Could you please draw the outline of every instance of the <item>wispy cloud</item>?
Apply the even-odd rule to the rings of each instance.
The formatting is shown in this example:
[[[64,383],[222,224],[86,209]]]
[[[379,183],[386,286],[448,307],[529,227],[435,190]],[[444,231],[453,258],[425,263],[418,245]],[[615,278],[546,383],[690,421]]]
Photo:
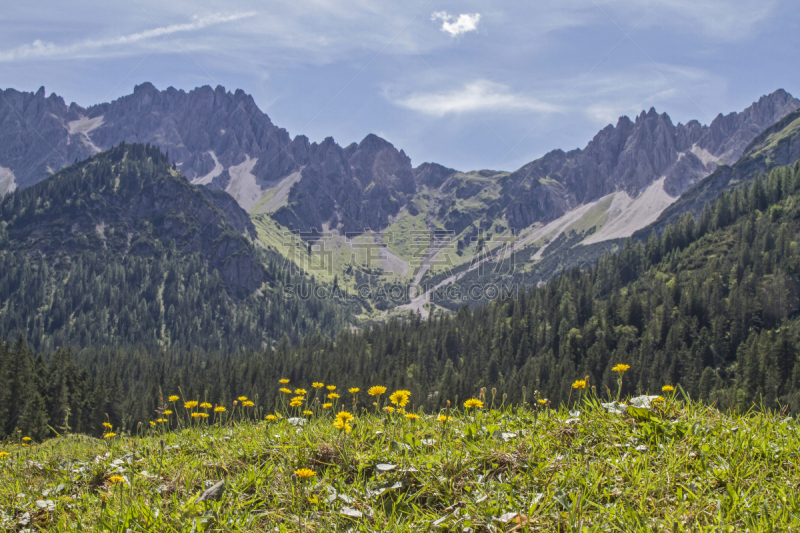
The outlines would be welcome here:
[[[431,21],[442,20],[441,31],[447,33],[453,37],[463,34],[470,31],[476,31],[478,23],[481,17],[481,14],[461,14],[457,16],[450,15],[444,11],[432,13]]]
[[[504,85],[486,80],[478,80],[467,84],[461,89],[446,92],[430,93],[417,93],[403,99],[395,100],[396,104],[421,113],[439,117],[449,114],[456,114],[485,111],[525,111],[545,113],[557,110],[557,107],[534,98],[510,92],[508,88]]]
[[[194,18],[189,22],[178,24],[106,39],[96,40],[92,39],[70,44],[58,44],[37,39],[30,44],[26,44],[7,51],[0,51],[0,62],[4,62],[28,59],[45,59],[76,56],[87,54],[106,48],[133,44],[142,41],[175,33],[195,31],[214,25],[234,21],[253,16],[256,12],[232,13],[231,14],[219,13]]]

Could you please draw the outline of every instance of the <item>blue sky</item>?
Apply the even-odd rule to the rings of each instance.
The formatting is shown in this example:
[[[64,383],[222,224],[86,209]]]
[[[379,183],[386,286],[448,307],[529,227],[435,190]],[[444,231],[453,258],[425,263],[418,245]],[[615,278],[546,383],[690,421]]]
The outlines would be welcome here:
[[[719,112],[739,111],[761,96],[781,87],[800,97],[800,71],[796,68],[800,29],[800,3],[795,0],[403,0],[352,0],[188,1],[122,0],[110,3],[76,0],[69,2],[17,2],[4,6],[0,36],[0,86],[32,91],[41,86],[85,107],[130,93],[135,85],[149,80],[160,89],[221,85],[250,93],[275,124],[319,142],[329,135],[344,146],[374,132],[406,151],[415,166],[429,160],[462,170],[486,168],[512,170],[552,149],[583,147],[598,130],[625,114],[631,116],[651,107],[668,112],[676,123],[696,119],[708,124]]]

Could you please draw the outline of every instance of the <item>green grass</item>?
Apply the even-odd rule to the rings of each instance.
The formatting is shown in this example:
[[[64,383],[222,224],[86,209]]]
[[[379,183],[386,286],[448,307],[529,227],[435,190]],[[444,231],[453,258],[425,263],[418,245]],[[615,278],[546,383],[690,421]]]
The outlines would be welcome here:
[[[238,421],[222,425],[126,434],[104,440],[70,435],[25,447],[7,444],[2,448],[9,454],[0,460],[0,529],[11,531],[27,528],[55,531],[476,531],[783,531],[800,526],[797,422],[768,412],[738,415],[669,397],[652,409],[613,415],[592,401],[583,401],[574,411],[502,407],[480,411],[455,411],[446,426],[427,413],[414,422],[399,415],[359,410],[349,434],[334,428],[330,412],[318,412],[303,426],[291,426],[286,415],[276,421]],[[201,492],[222,479],[226,490],[219,501],[196,502]],[[302,467],[314,470],[315,476],[304,482],[294,472]],[[252,418],[264,418],[255,407]],[[114,484],[112,475],[125,479]]]

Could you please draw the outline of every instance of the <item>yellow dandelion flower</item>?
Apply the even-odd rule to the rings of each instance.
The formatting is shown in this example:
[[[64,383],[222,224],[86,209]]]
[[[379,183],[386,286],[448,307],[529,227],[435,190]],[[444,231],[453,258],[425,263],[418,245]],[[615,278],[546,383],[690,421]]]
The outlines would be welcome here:
[[[389,413],[390,413],[394,412],[394,408],[390,406],[387,406],[383,408],[383,410]]]
[[[108,423],[109,422],[106,422],[102,423],[103,426],[109,429],[112,429],[112,424]]]
[[[292,402],[302,402],[306,399],[302,396],[296,396],[291,399]]]
[[[436,420],[440,422],[445,422],[453,419],[451,418],[453,417],[449,417],[443,414],[440,414],[437,418]]]
[[[32,440],[31,438],[26,436],[22,438],[22,441],[29,442]]]
[[[312,382],[312,387],[315,388],[321,388],[325,385],[323,383],[319,382],[314,382],[313,384]]]
[[[464,407],[468,409],[475,408],[481,408],[483,407],[483,403],[482,401],[478,399],[472,398],[464,402]]]
[[[664,402],[662,401],[664,401],[663,397],[659,396],[651,401],[654,403]]]
[[[331,408],[333,404],[331,403],[323,403],[322,406],[323,409],[327,409]]]
[[[288,384],[290,380],[284,378],[279,380],[279,383],[284,384]]]
[[[612,369],[613,372],[622,373],[630,369],[630,366],[626,364],[616,364]]]
[[[313,412],[309,410],[305,410],[304,409],[303,414],[307,416],[312,416],[313,414]]]
[[[200,417],[204,418],[208,418],[209,416],[209,414],[207,413],[199,413]]]
[[[333,423],[334,427],[340,430],[344,430],[345,432],[350,433],[352,429],[352,427],[345,420],[337,418]]]
[[[305,468],[300,468],[302,469],[299,469],[294,472],[298,477],[302,479],[306,479],[315,476],[316,474],[315,472],[309,469]]]
[[[214,408],[214,412],[219,412],[217,413],[226,412],[226,408],[223,406],[219,406]]]
[[[411,395],[410,391],[404,390],[398,390],[391,394],[389,398],[392,404],[397,405],[401,407],[405,407],[409,400],[410,395]]]
[[[169,402],[175,402],[179,400],[179,396],[175,395],[170,395],[168,399]]]
[[[194,418],[198,418],[200,417],[200,413],[195,412],[190,415]]]
[[[116,433],[110,432],[103,435],[104,440],[105,439],[109,439],[112,438],[116,436]]]
[[[548,402],[548,400],[546,399],[539,399],[537,400],[540,405],[546,405]]]
[[[0,459],[3,459],[9,455],[8,453],[3,451],[4,452],[0,452]]]
[[[117,475],[109,477],[108,482],[112,484],[122,483],[126,482],[124,478],[121,476],[115,476]]]
[[[405,415],[406,413],[405,409],[403,408],[397,408],[397,413],[401,415]]]
[[[252,407],[254,406],[254,402],[247,400],[249,401],[243,401],[242,406],[245,407]]]
[[[163,415],[168,416],[174,413],[170,410],[165,410],[163,413]]]
[[[675,390],[673,386],[670,385],[666,385],[662,387],[662,392],[671,392]]]
[[[207,402],[204,402],[200,404],[200,407],[204,409],[208,409],[212,407],[212,405],[211,404]]]
[[[307,391],[305,389],[299,388],[294,391],[294,393],[297,395],[306,395],[307,393]]]
[[[350,388],[348,392],[350,392],[352,394],[357,394],[360,390],[359,388],[353,387],[355,388]]]
[[[280,391],[281,392],[286,394],[290,394],[293,392],[289,389],[285,388],[281,388]]]
[[[276,416],[272,414],[269,414],[265,416],[265,419],[272,421],[276,420],[277,418]]]
[[[184,408],[189,409],[191,409],[197,406],[199,402],[195,401],[189,401],[184,403]]]
[[[326,387],[329,391],[333,392],[332,391],[336,390],[336,386],[334,385],[329,385]]]
[[[346,411],[342,411],[336,414],[336,418],[339,419],[343,420],[346,422],[352,421],[355,417],[350,413]]]
[[[330,399],[338,399],[340,396],[336,393],[332,393],[327,395],[327,397]]]
[[[413,421],[417,420],[419,417],[420,416],[414,413],[407,413],[409,414],[405,414],[405,418],[406,418]]]
[[[372,396],[379,396],[385,393],[387,389],[386,387],[382,386],[373,386],[368,390],[368,394]]]
[[[155,425],[156,427],[156,422],[154,421],[149,421],[149,424],[154,427]]]
[[[245,396],[240,396],[239,398],[238,396],[238,401],[243,402],[248,400],[249,399]]]
[[[156,422],[161,423],[165,423],[169,421],[166,419],[161,418],[156,421]]]
[[[586,387],[586,381],[584,380],[576,380],[572,385],[573,390],[574,389],[585,389]]]

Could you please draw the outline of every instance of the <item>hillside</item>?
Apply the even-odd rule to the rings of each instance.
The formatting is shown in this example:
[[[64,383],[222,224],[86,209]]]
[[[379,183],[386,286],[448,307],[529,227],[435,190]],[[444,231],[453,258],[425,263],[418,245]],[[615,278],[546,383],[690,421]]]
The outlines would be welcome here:
[[[243,210],[225,193],[191,185],[156,147],[124,144],[67,168],[47,180],[4,197],[0,202],[0,310],[0,330],[5,337],[22,333],[36,348],[77,347],[125,343],[217,349],[260,348],[286,335],[290,337],[311,331],[335,331],[339,323],[334,306],[321,302],[284,302],[279,288],[283,283],[309,283],[302,277],[295,278],[281,268],[281,257],[260,250],[251,240],[256,230]]]

